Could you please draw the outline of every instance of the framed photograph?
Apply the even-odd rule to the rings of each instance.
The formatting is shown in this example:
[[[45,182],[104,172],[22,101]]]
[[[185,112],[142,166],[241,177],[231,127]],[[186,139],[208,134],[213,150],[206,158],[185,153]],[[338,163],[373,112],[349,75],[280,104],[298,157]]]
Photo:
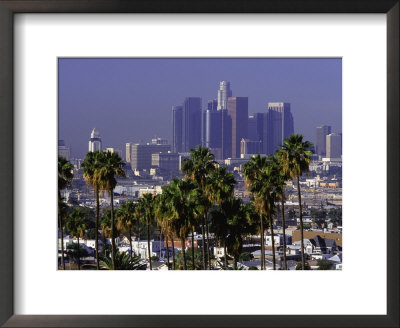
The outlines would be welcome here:
[[[3,263],[0,272],[0,323],[6,327],[61,326],[81,327],[130,326],[240,326],[293,327],[354,326],[399,327],[398,249],[399,209],[399,1],[308,1],[203,3],[118,1],[4,1],[0,2],[0,70],[1,146],[5,155],[0,157],[0,197],[3,210],[0,221],[0,253]],[[58,182],[55,178],[55,164],[58,158]],[[201,161],[208,170],[198,169]]]

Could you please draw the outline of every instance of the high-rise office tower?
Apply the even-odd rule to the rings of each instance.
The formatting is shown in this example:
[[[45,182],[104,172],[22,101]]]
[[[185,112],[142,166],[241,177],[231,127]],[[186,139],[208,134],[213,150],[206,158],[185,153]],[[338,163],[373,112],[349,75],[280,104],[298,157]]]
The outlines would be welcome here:
[[[326,157],[329,158],[341,158],[342,152],[342,135],[337,133],[331,133],[326,136]]]
[[[131,149],[131,143],[126,143],[125,154],[125,159],[127,163],[130,163]]]
[[[263,140],[264,120],[264,113],[254,113],[248,117],[248,139],[252,141],[258,141]]]
[[[102,149],[102,143],[100,135],[98,131],[94,128],[91,133],[89,143],[89,152],[93,152],[97,150],[101,151]]]
[[[229,116],[228,111],[227,109],[223,109],[222,111],[221,109],[221,138],[222,136],[220,152],[216,155],[217,160],[218,159],[222,159],[231,158],[232,156],[232,119],[230,115]]]
[[[268,108],[267,112],[264,116],[263,144],[263,152],[266,154],[272,154],[279,149],[279,146],[283,144],[283,140],[289,136],[294,133],[294,122],[290,107],[290,103],[280,102],[276,102],[274,103],[268,103]]]
[[[212,138],[213,137],[209,134],[215,133],[214,132],[211,128],[210,124],[213,124],[213,129],[217,128],[214,126],[212,116],[219,116],[213,114],[217,112],[217,107],[218,103],[216,99],[212,100],[209,100],[207,103],[207,108],[206,110],[202,112],[202,146],[210,148],[210,138]],[[222,126],[220,126],[216,129],[220,130]]]
[[[222,133],[222,111],[212,110],[207,109],[205,112],[205,147],[212,149],[221,147],[222,136],[221,131]]]
[[[219,89],[217,95],[217,109],[220,110],[227,109],[228,105],[228,98],[231,97],[232,97],[232,92],[230,88],[230,82],[226,81],[221,81],[219,85]]]
[[[201,98],[197,97],[187,97],[184,102],[183,106],[182,127],[182,152],[188,152],[192,149],[202,144],[201,143]]]
[[[241,141],[241,147],[240,154],[242,158],[242,155],[250,154],[254,154],[261,153],[262,151],[262,142],[261,140],[257,141],[243,138]]]
[[[248,127],[248,97],[228,97],[228,107],[227,111],[228,115],[231,119],[232,141],[232,151],[231,156],[234,158],[240,158],[240,143],[242,139],[247,139]]]
[[[318,155],[323,157],[326,156],[326,136],[331,133],[331,126],[330,126],[323,125],[316,128],[316,146],[315,153]]]
[[[181,106],[173,106],[172,109],[172,150],[175,154],[182,151],[182,127],[183,121],[182,123],[183,113],[183,107]]]
[[[58,140],[58,155],[59,157],[63,157],[67,160],[69,161],[70,157],[70,151],[69,147],[66,146],[64,140]]]

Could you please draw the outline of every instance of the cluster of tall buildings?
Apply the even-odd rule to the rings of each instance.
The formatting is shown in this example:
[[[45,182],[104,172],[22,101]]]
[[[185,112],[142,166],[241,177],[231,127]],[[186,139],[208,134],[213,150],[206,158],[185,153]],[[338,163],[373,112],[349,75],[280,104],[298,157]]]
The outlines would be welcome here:
[[[336,133],[332,133],[331,126],[323,125],[316,128],[316,136],[315,153],[321,158],[340,159],[342,155],[342,134]]]
[[[202,100],[198,97],[187,97],[182,105],[172,106],[172,152],[187,152],[199,145],[210,148],[211,152],[215,155],[217,159],[238,158],[246,154],[253,154],[258,153],[271,154],[282,144],[283,139],[294,133],[294,123],[290,108],[290,104],[283,102],[269,103],[265,111],[248,116],[248,97],[234,97],[229,81],[221,81],[217,93],[217,99],[208,100],[206,109],[202,111]]]

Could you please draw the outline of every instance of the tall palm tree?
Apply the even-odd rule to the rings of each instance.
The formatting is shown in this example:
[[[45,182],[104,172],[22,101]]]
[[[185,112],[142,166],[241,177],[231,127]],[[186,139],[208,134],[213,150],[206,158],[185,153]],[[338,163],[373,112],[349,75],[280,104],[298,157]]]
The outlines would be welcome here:
[[[59,231],[61,235],[61,253],[62,269],[65,270],[64,250],[63,235],[63,213],[62,209],[63,205],[63,201],[61,195],[61,190],[65,189],[72,180],[73,178],[73,168],[72,164],[67,161],[64,157],[58,157],[58,219]]]
[[[124,203],[120,206],[116,212],[117,220],[117,227],[121,230],[128,232],[129,236],[130,248],[130,254],[131,258],[133,257],[132,238],[132,228],[134,224],[135,218],[135,208],[136,204],[135,204],[131,201],[127,201],[129,202]]]
[[[115,227],[114,220],[114,204],[113,191],[117,184],[116,177],[125,177],[125,172],[122,167],[123,167],[124,163],[117,153],[108,151],[104,152],[102,163],[96,175],[97,182],[101,189],[108,192],[110,197],[111,209],[111,219],[112,223],[111,227],[112,231],[112,235],[111,239],[112,245],[112,262],[114,262],[115,252],[115,235],[114,231]]]
[[[195,202],[198,195],[196,189],[196,185],[191,181],[179,179],[173,179],[170,188],[171,196],[168,205],[171,210],[171,223],[176,235],[180,238],[182,246],[183,266],[184,270],[187,270],[185,251],[185,240],[189,232],[192,231]]]
[[[276,191],[278,199],[280,199],[281,205],[282,228],[283,232],[283,254],[284,266],[284,270],[287,270],[286,247],[286,234],[285,211],[285,200],[286,202],[285,188],[286,180],[287,182],[290,178],[285,172],[283,168],[282,163],[279,159],[279,154],[280,153],[276,152],[276,156],[277,160],[276,163],[279,167],[278,170],[279,172],[277,177],[276,178]]]
[[[252,157],[251,160],[245,163],[243,173],[244,173],[246,186],[252,194],[253,201],[256,209],[259,215],[260,221],[261,261],[261,270],[265,270],[265,257],[264,234],[264,217],[266,213],[267,201],[263,192],[264,177],[263,170],[267,163],[267,157],[262,157],[258,154]]]
[[[80,270],[80,238],[83,238],[88,225],[87,220],[86,216],[85,218],[85,213],[80,209],[79,208],[75,208],[69,215],[67,218],[66,223],[66,227],[69,232],[71,236],[77,238],[78,250],[78,270]]]
[[[208,185],[206,187],[206,194],[213,204],[221,205],[224,200],[234,195],[234,189],[236,182],[233,173],[229,172],[226,167],[218,167],[213,171],[211,172]],[[214,215],[210,215],[211,221],[211,225],[217,230],[219,235],[216,241],[220,246],[222,241],[224,245],[224,251],[226,254],[226,246],[225,239],[226,235],[222,237],[225,232],[226,234],[226,219],[222,217],[215,212]],[[225,253],[225,268],[227,263]],[[213,222],[213,219],[217,220],[219,222]]]
[[[284,139],[283,144],[278,152],[278,156],[282,166],[283,171],[292,179],[296,179],[299,205],[300,217],[301,243],[302,265],[302,270],[306,269],[305,268],[304,243],[303,223],[301,197],[300,182],[300,177],[303,173],[308,172],[312,153],[312,143],[308,141],[303,141],[303,135],[293,134],[288,139]]]
[[[98,271],[100,269],[99,258],[99,249],[98,245],[99,235],[98,233],[99,229],[99,211],[100,207],[99,202],[99,195],[101,188],[100,182],[97,178],[100,169],[104,160],[104,153],[97,150],[98,151],[92,152],[88,152],[82,164],[83,171],[83,175],[85,182],[93,187],[96,201],[96,208],[95,231],[95,236],[96,266]]]
[[[149,193],[145,193],[141,198],[139,198],[137,207],[139,214],[140,212],[142,222],[145,223],[147,229],[147,233],[148,253],[150,270],[152,270],[151,254],[150,245],[150,227],[154,220],[155,205],[154,198],[153,194]]]
[[[201,191],[205,193],[206,191],[206,186],[208,183],[210,174],[215,170],[217,163],[214,159],[214,155],[210,151],[209,149],[198,146],[194,149],[191,149],[191,154],[190,159],[185,159],[183,163],[182,170],[185,174],[186,177],[197,183]],[[208,228],[206,232],[206,222],[208,214],[208,210],[211,206],[212,205],[204,206],[204,211],[202,215],[202,222],[201,227],[203,239],[203,268],[206,269],[205,256],[209,259],[209,247]],[[207,254],[205,254],[204,247],[206,243],[206,244]],[[205,244],[205,236],[207,233],[207,241]]]

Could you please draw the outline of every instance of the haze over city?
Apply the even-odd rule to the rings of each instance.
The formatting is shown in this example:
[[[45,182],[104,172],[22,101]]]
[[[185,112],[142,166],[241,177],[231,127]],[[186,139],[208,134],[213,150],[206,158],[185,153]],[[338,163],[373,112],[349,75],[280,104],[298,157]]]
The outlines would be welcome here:
[[[341,59],[181,59],[122,59],[64,58],[59,60],[59,139],[63,139],[70,148],[72,157],[83,158],[87,152],[90,133],[94,127],[100,132],[104,148],[113,147],[123,150],[126,142],[148,142],[156,136],[166,138],[171,141],[172,106],[181,105],[186,97],[202,97],[202,110],[207,109],[207,100],[216,99],[219,82],[225,80],[230,82],[233,96],[248,97],[248,113],[266,112],[268,102],[287,102],[291,104],[291,110],[294,120],[294,131],[314,143],[316,127],[325,124],[331,126],[334,132],[341,133],[342,80]]]

